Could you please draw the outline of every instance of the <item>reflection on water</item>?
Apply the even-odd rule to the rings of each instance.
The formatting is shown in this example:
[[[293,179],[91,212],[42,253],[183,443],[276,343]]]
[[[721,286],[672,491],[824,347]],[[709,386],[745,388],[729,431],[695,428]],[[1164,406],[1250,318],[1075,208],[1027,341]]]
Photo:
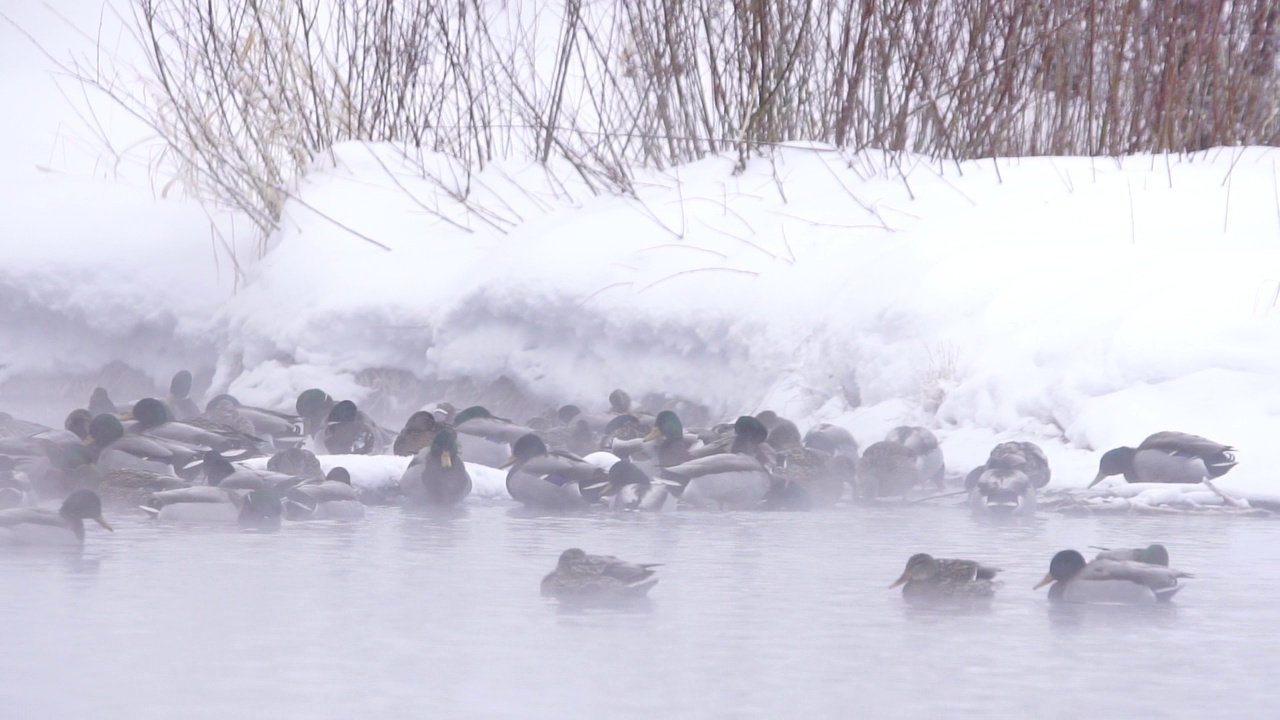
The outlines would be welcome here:
[[[163,526],[138,517],[112,516],[117,533],[91,531],[84,553],[8,552],[0,554],[0,615],[5,624],[0,683],[6,717],[274,717],[463,716],[576,717],[952,715],[1015,716],[1198,716],[1264,712],[1279,650],[1266,631],[1280,619],[1280,526],[1264,520],[1181,516],[1073,518],[1046,515],[1030,523],[992,525],[973,521],[963,508],[914,506],[850,508],[818,513],[677,513],[660,516],[533,517],[511,512],[510,503],[474,500],[446,514],[371,507],[365,522],[286,524],[278,533]],[[1174,566],[1197,574],[1169,607],[1052,607],[1030,587],[1043,577],[1053,552],[1068,547],[1144,545],[1155,540],[1169,546]],[[664,565],[646,603],[615,609],[561,607],[540,597],[539,581],[568,546]],[[889,585],[916,551],[973,559],[1003,568],[996,597],[989,605],[954,608],[909,607]]]

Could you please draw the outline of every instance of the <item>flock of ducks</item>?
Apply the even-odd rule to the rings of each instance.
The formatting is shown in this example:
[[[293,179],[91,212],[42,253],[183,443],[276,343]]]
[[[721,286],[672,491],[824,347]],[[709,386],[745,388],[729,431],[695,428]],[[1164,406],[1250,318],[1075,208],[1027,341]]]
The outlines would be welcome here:
[[[686,428],[675,411],[643,412],[622,389],[609,394],[607,411],[593,412],[568,404],[518,424],[476,405],[459,410],[443,401],[412,414],[398,433],[378,425],[351,400],[336,400],[318,387],[301,392],[292,411],[247,406],[229,394],[216,395],[201,408],[191,398],[192,375],[183,370],[173,377],[168,396],[116,404],[105,388],[95,388],[85,408],[73,410],[58,429],[0,414],[0,544],[82,544],[90,520],[111,531],[102,509],[135,509],[166,522],[225,522],[269,529],[284,520],[359,519],[371,497],[360,494],[343,466],[324,472],[316,455],[395,455],[411,457],[392,496],[375,499],[411,507],[446,507],[458,504],[473,491],[466,462],[506,470],[506,489],[514,500],[541,511],[574,512],[606,507],[618,512],[651,512],[675,506],[717,510],[804,510],[833,505],[847,496],[856,502],[907,497],[921,489],[937,492],[945,487],[946,465],[936,437],[925,427],[900,426],[861,451],[848,430],[822,423],[802,434],[795,423],[768,411],[705,428]],[[1130,482],[1203,483],[1208,487],[1236,464],[1232,448],[1195,435],[1169,431],[1153,434],[1135,448],[1116,448],[1103,454],[1092,486],[1115,474]],[[1075,600],[1096,594],[1103,585],[1128,584],[1134,597],[1168,600],[1186,574],[1168,569],[1167,555],[1103,553],[1089,563],[1076,551],[1062,551],[1050,563],[1051,599]],[[1022,517],[1035,513],[1037,491],[1051,482],[1048,458],[1033,442],[1005,442],[994,447],[985,463],[966,474],[963,487],[973,514]],[[569,549],[543,583],[543,593],[556,597],[644,595],[657,581],[653,567]],[[912,557],[898,583],[907,599],[991,596],[998,570],[969,560],[936,559],[923,553]],[[252,469],[244,461],[264,457],[266,469]],[[57,510],[40,503],[61,502]]]

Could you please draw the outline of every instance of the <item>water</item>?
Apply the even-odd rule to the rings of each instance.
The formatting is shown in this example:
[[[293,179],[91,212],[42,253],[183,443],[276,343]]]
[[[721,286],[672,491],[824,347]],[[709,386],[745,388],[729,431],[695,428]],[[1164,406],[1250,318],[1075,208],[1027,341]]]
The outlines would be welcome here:
[[[274,534],[163,526],[116,512],[114,535],[93,527],[84,553],[0,552],[1,698],[5,717],[223,718],[228,717],[595,717],[1140,716],[1192,717],[1270,711],[1280,646],[1270,632],[1280,621],[1280,525],[1264,519],[1171,516],[1082,518],[1045,515],[1030,527],[983,527],[955,507],[850,508],[810,514],[676,514],[642,517],[529,518],[516,516],[510,503],[471,499],[455,516],[431,518],[375,507],[363,524],[293,524]],[[1177,568],[1196,573],[1171,608],[1052,607],[1030,587],[1043,576],[1054,550],[1093,544],[1135,545],[1165,541]],[[538,582],[567,546],[665,565],[649,606],[626,612],[567,613],[539,597]],[[915,551],[977,559],[1003,567],[1005,583],[988,611],[911,610],[889,586]]]

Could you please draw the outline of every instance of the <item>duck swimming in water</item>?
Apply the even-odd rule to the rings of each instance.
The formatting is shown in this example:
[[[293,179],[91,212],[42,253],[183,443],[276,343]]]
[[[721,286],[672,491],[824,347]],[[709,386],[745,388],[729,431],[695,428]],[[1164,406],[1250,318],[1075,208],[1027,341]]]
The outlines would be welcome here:
[[[1062,550],[1051,559],[1049,572],[1034,589],[1050,585],[1048,596],[1054,602],[1112,604],[1145,604],[1169,601],[1181,588],[1179,579],[1194,577],[1189,573],[1175,570],[1165,566],[1132,560],[1100,557],[1088,563],[1079,552],[1074,550]]]
[[[90,490],[77,490],[68,496],[58,511],[45,508],[27,507],[0,510],[0,544],[31,546],[49,545],[76,546],[83,545],[85,537],[84,520],[92,520],[108,531],[114,530],[103,517],[101,501],[97,494]]]
[[[564,601],[616,601],[642,598],[658,581],[655,569],[659,564],[640,564],[624,561],[612,556],[590,555],[577,548],[572,548],[562,552],[555,569],[541,581],[541,595]]]
[[[966,599],[984,599],[993,597],[996,585],[994,578],[1002,570],[970,560],[941,558],[935,558],[925,553],[918,553],[910,557],[901,576],[891,585],[890,589],[901,586],[903,597],[909,601],[942,601]]]

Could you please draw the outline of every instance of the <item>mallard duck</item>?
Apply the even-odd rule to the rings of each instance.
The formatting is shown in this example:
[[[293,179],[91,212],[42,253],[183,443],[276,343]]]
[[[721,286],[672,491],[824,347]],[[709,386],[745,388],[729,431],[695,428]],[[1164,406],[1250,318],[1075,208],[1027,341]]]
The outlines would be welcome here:
[[[514,423],[507,419],[493,416],[487,409],[481,406],[473,406],[465,409],[457,414],[454,424],[455,430],[460,436],[460,443],[470,462],[497,468],[505,467],[504,463],[512,454],[512,445],[521,438],[533,432],[530,428]]]
[[[604,470],[580,457],[564,452],[549,452],[543,440],[531,432],[517,440],[513,446],[512,457],[502,466],[509,467],[505,485],[512,498],[528,506],[553,510],[569,510],[585,508],[600,497],[609,482]]]
[[[472,492],[472,481],[458,450],[456,433],[451,428],[441,428],[435,435],[430,446],[418,452],[411,461],[401,477],[399,484],[406,505],[451,506],[458,504]]]
[[[414,456],[431,445],[437,433],[441,426],[433,413],[424,410],[413,413],[408,419],[393,443],[393,453],[398,456]]]
[[[100,386],[94,388],[89,399],[87,409],[91,416],[96,416],[102,414],[120,415],[118,408],[110,398],[107,390]]]
[[[252,421],[240,413],[238,402],[234,397],[228,394],[220,394],[209,401],[205,411],[185,421],[193,426],[216,432],[231,431],[250,436],[258,437],[256,427]]]
[[[346,468],[338,466],[331,469],[324,479],[320,481],[310,480],[300,484],[287,491],[284,498],[285,518],[292,520],[309,520],[332,519],[346,520],[359,519],[365,517],[365,510],[352,484],[350,473]]]
[[[667,485],[653,482],[643,470],[630,461],[620,460],[612,465],[607,473],[610,483],[611,500],[610,505],[615,512],[638,511],[657,512],[663,510],[670,496]]]
[[[691,457],[695,459],[723,453],[739,453],[749,455],[761,462],[766,467],[770,467],[774,461],[772,449],[767,446],[768,429],[754,416],[739,416],[728,431],[724,432],[720,437],[690,451]]]
[[[231,461],[215,451],[207,451],[204,456],[202,464],[206,481],[209,486],[242,492],[252,490],[267,490],[278,497],[283,497],[287,491],[308,480],[308,477],[267,470],[250,469],[233,465]]]
[[[1127,548],[1103,549],[1096,555],[1095,559],[1137,562],[1168,567],[1169,563],[1169,554],[1167,548],[1160,544],[1152,544],[1144,548]]]
[[[103,517],[101,501],[97,494],[90,490],[78,490],[68,495],[57,512],[46,508],[24,507],[0,510],[0,544],[21,545],[82,545],[85,537],[84,520],[93,520],[108,531],[114,530]]]
[[[820,423],[809,430],[802,439],[804,447],[829,454],[832,458],[829,464],[831,472],[856,491],[857,485],[857,472],[859,459],[858,446],[851,433],[842,427],[827,423]]]
[[[653,429],[652,425],[644,423],[636,416],[628,413],[617,415],[607,423],[602,432],[600,446],[602,448],[608,448],[616,441],[627,441],[645,438]]]
[[[316,436],[316,444],[330,454],[343,455],[353,454],[362,455],[380,454],[383,449],[380,432],[375,423],[369,417],[359,410],[353,401],[345,400],[337,403],[331,408],[324,424]]]
[[[836,463],[836,457],[827,452],[804,446],[798,428],[788,421],[780,421],[769,434],[768,444],[775,449],[776,464],[772,471],[775,481],[774,489],[770,496],[782,501],[780,509],[809,509],[813,507],[830,507],[840,500],[844,487],[844,477]]]
[[[903,586],[902,596],[909,601],[940,601],[960,599],[983,599],[993,597],[996,585],[994,578],[1001,569],[983,565],[973,560],[937,558],[922,552],[910,557],[901,576],[889,588]]]
[[[80,481],[85,484],[92,484],[106,502],[116,505],[136,506],[142,504],[154,493],[164,491],[191,487],[190,483],[169,473],[162,473],[130,467],[119,467],[99,472],[91,479],[84,478]]]
[[[901,496],[905,499],[911,488],[918,484],[920,477],[917,455],[903,444],[889,441],[879,441],[867,447],[858,465],[857,484],[858,495],[861,499],[868,500],[882,497]]]
[[[269,439],[274,447],[294,447],[300,445],[305,438],[302,420],[299,416],[259,407],[244,405],[232,394],[222,393],[209,400],[201,417],[207,420],[265,440]]]
[[[660,470],[660,481],[668,485],[682,502],[704,509],[735,510],[755,509],[766,497],[773,487],[773,478],[761,462],[751,455],[735,452],[714,454]]]
[[[130,432],[136,435],[146,435],[164,440],[170,440],[214,450],[223,453],[235,453],[238,460],[258,454],[262,439],[230,428],[209,429],[182,422],[173,421],[169,416],[167,407],[156,398],[142,398],[135,403],[128,417],[137,422]]]
[[[214,486],[195,486],[153,493],[141,507],[148,515],[162,522],[202,524],[237,524],[248,527],[269,528],[278,527],[284,511],[280,497],[271,491],[258,489],[241,492],[236,490]]]
[[[999,445],[993,449],[987,462],[970,472],[966,479],[971,511],[978,515],[1009,516],[1028,516],[1034,514],[1036,507],[1036,488],[1047,484],[1049,471],[1046,458],[1037,446],[1028,442],[1011,442]]]
[[[939,488],[943,487],[945,475],[945,464],[942,450],[936,437],[930,430],[921,426],[899,426],[890,431],[886,438],[887,441],[900,443],[915,453],[918,468],[919,482],[931,482]]]
[[[556,568],[541,581],[541,595],[563,601],[615,601],[642,598],[658,581],[655,568],[660,564],[640,564],[627,562],[612,556],[590,555],[577,548],[570,548],[560,555]]]
[[[1137,448],[1119,447],[1105,452],[1100,460],[1098,473],[1088,487],[1092,488],[1107,477],[1121,474],[1128,483],[1173,483],[1186,484],[1203,483],[1215,493],[1230,501],[1235,502],[1216,488],[1211,481],[1227,473],[1237,464],[1234,454],[1234,448],[1196,435],[1174,431],[1162,431],[1147,437]]]
[[[326,475],[319,460],[314,453],[303,448],[286,448],[273,454],[266,464],[266,470],[302,478],[308,481],[320,481],[325,479]]]
[[[637,439],[624,439],[616,436],[604,448],[623,458],[627,458],[641,465],[645,469],[647,474],[655,474],[659,468],[675,466],[693,459],[690,451],[700,445],[701,441],[696,435],[686,433],[678,414],[669,410],[663,410],[656,416],[653,428],[644,437]]]
[[[329,414],[336,402],[329,395],[319,388],[311,388],[300,393],[295,403],[295,408],[298,415],[302,420],[304,433],[306,437],[314,438],[321,431]]]
[[[170,471],[180,474],[197,467],[205,448],[170,439],[135,433],[126,434],[120,419],[113,415],[104,414],[94,417],[89,424],[88,436],[85,443],[96,468],[103,473],[123,466],[160,473]]]
[[[1169,601],[1181,588],[1178,579],[1194,577],[1190,574],[1163,566],[1130,560],[1098,559],[1087,563],[1082,555],[1074,550],[1062,550],[1051,559],[1049,572],[1034,589],[1052,584],[1048,594],[1049,600],[1057,602],[1118,604],[1144,604]]]
[[[176,421],[185,422],[200,415],[201,411],[194,401],[190,398],[193,382],[193,375],[185,369],[177,372],[171,379],[169,394],[166,404],[170,417]]]
[[[1040,489],[1048,485],[1051,478],[1051,473],[1047,456],[1039,446],[1034,443],[1025,441],[1010,441],[996,445],[990,452],[987,462],[970,471],[966,479],[966,489],[971,489],[983,472],[990,467],[1003,465],[1017,465],[1022,471],[1035,489]],[[1015,456],[1021,459],[1021,462],[1002,463],[998,460],[1009,456]]]

